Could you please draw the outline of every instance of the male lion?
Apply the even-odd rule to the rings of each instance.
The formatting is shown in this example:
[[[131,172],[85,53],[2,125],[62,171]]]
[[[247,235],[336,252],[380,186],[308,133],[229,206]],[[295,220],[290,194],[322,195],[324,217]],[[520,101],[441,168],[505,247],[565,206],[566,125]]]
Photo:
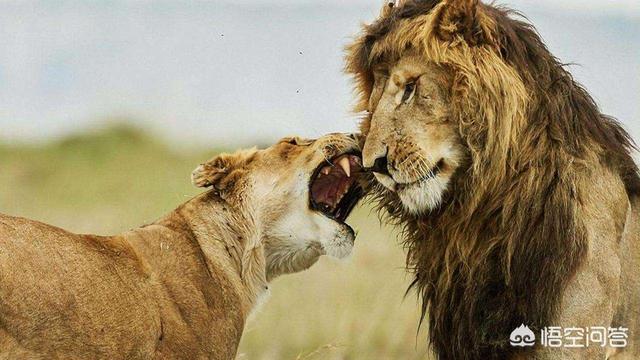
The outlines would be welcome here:
[[[353,75],[361,98],[357,110],[367,112],[360,128],[364,136],[363,165],[375,172],[377,195],[381,204],[404,229],[408,267],[415,272],[414,285],[422,297],[423,318],[427,314],[431,344],[440,359],[577,358],[640,358],[640,177],[631,155],[633,141],[615,120],[600,113],[592,98],[547,49],[533,27],[510,10],[472,0],[409,0],[384,8],[379,19],[365,28],[348,50],[346,70]],[[616,347],[593,344],[581,349],[554,349],[541,345],[541,330],[546,326],[627,328],[610,330],[610,334],[624,337],[614,345],[629,341],[625,349]],[[524,323],[539,337],[535,347],[514,347],[509,344],[510,333]]]
[[[351,252],[355,234],[344,221],[362,194],[356,179],[360,169],[354,137],[335,134],[313,141],[288,138],[265,150],[247,150],[217,157],[196,169],[192,178],[197,186],[214,188],[189,201],[155,223],[115,236],[76,235],[55,227],[30,220],[0,215],[0,359],[202,359],[233,359],[248,315],[260,297],[267,292],[269,281],[279,275],[301,271],[312,266],[323,253],[342,258]]]

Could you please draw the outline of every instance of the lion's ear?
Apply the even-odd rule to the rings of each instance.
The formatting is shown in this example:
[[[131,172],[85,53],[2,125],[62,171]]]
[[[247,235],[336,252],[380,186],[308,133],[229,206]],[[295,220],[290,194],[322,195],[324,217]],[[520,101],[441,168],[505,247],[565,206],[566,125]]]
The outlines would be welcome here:
[[[472,46],[488,43],[491,37],[488,18],[482,13],[482,6],[478,0],[447,0],[443,5],[436,19],[436,27],[437,33],[442,40],[449,41],[453,41],[457,39],[462,39]]]
[[[198,187],[212,187],[217,190],[222,191],[229,189],[245,172],[247,166],[255,157],[257,150],[255,149],[242,150],[232,154],[221,154],[211,159],[197,167],[192,173],[192,183]]]
[[[403,5],[405,1],[397,0],[386,0],[381,10],[380,15],[381,17],[385,17],[389,16],[395,7],[399,7]]]

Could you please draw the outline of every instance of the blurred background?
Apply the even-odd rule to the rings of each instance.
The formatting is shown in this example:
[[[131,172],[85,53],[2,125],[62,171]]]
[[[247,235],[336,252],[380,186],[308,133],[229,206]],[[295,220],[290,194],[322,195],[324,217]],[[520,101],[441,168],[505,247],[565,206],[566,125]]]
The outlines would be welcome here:
[[[349,78],[341,73],[343,48],[358,31],[360,23],[374,20],[381,2],[376,0],[257,0],[193,2],[169,1],[0,1],[0,212],[29,217],[80,232],[113,234],[155,219],[199,191],[190,187],[189,174],[196,165],[217,152],[251,144],[266,144],[291,133],[313,138],[329,131],[355,131],[357,118],[348,111],[353,100]],[[324,259],[309,271],[275,280],[272,297],[255,320],[248,325],[239,353],[239,359],[418,359],[427,357],[425,330],[418,332],[418,307],[413,293],[403,300],[403,295],[410,280],[403,269],[404,253],[392,230],[379,225],[376,214],[363,205],[350,220],[361,231],[353,257],[343,262]],[[535,1],[514,0],[498,2],[523,11],[536,26],[552,51],[570,67],[576,78],[588,88],[604,112],[619,118],[636,140],[640,138],[640,4],[635,0],[605,1]]]

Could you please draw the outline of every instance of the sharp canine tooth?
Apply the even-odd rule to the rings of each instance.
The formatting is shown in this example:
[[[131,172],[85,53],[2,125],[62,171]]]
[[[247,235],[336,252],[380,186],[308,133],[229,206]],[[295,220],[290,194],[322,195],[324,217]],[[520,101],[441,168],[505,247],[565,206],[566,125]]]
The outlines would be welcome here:
[[[348,156],[344,156],[338,161],[338,165],[343,169],[347,176],[348,177],[350,177],[350,162]]]

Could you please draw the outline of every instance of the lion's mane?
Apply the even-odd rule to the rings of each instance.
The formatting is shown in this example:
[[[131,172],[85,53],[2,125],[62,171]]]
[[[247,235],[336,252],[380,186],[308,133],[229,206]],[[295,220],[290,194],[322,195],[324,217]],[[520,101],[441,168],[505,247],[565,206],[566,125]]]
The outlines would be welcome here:
[[[403,211],[398,199],[390,195],[379,195],[378,201],[389,213],[392,220],[403,226],[408,268],[415,272],[414,287],[422,297],[423,318],[427,315],[431,343],[442,359],[469,359],[506,358],[513,350],[508,344],[509,332],[524,322],[535,331],[550,325],[559,307],[562,292],[585,258],[587,251],[586,228],[576,214],[579,198],[576,184],[578,172],[596,162],[619,174],[631,199],[640,193],[638,169],[630,154],[634,148],[633,140],[614,119],[600,113],[592,97],[575,81],[562,63],[550,53],[533,27],[516,12],[503,8],[480,4],[475,19],[469,19],[444,7],[447,3],[435,0],[409,0],[397,8],[384,9],[378,21],[366,26],[347,51],[346,71],[353,75],[360,98],[356,111],[365,111],[373,84],[373,69],[378,63],[395,61],[409,50],[418,51],[428,59],[451,69],[454,79],[452,104],[461,137],[469,152],[469,161],[455,175],[446,199],[439,209],[424,216],[414,216]],[[443,23],[452,20],[473,22],[469,36],[454,36]],[[474,1],[452,1],[463,7]]]

